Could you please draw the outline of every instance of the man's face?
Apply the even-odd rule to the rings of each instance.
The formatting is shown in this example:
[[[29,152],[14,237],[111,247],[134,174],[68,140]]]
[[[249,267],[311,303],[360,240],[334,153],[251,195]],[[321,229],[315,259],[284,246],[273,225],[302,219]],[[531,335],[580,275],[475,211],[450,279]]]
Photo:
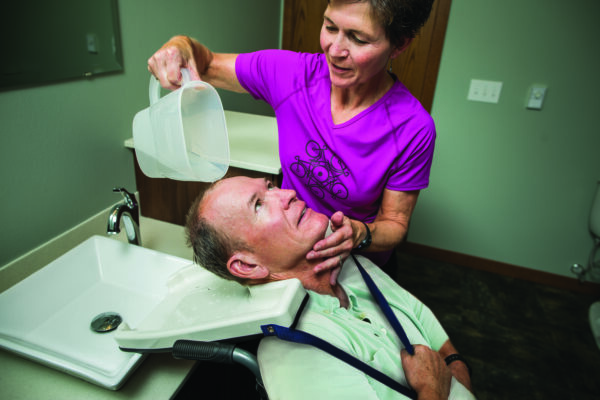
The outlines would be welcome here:
[[[245,177],[234,177],[219,182],[207,196],[203,203],[201,214],[211,222],[215,228],[243,241],[252,249],[252,253],[256,258],[256,263],[265,266],[274,272],[286,271],[293,268],[303,260],[316,242],[324,237],[329,221],[327,217],[308,208],[304,202],[296,198],[295,191],[276,188],[269,182],[263,179],[253,179]]]

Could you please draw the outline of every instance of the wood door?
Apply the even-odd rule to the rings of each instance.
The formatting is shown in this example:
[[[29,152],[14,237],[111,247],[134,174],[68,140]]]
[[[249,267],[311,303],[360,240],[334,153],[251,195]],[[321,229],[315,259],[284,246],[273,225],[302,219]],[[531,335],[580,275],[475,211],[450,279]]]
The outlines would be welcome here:
[[[419,99],[425,108],[430,112],[432,105],[450,8],[452,0],[435,0],[430,17],[428,21],[408,49],[399,56],[392,64],[392,70],[407,87],[415,97]],[[319,37],[323,19],[323,13],[327,5],[327,0],[285,0],[283,30],[282,47],[289,50],[314,53],[321,52]]]

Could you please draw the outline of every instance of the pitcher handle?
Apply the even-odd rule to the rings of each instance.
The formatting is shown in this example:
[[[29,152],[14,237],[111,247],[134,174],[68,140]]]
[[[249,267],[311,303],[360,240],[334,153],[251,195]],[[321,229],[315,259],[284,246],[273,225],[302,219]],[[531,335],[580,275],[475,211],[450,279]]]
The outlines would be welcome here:
[[[150,106],[157,102],[160,98],[160,93],[161,87],[159,81],[152,74],[150,77],[149,90],[149,94]],[[181,87],[191,81],[189,70],[185,68],[181,69],[182,78]]]

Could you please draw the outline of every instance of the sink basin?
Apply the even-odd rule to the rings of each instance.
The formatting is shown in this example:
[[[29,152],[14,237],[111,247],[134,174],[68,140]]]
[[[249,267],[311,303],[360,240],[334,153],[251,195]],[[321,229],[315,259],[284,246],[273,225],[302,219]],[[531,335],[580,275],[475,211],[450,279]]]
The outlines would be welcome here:
[[[117,313],[129,327],[136,327],[168,294],[167,282],[174,273],[191,264],[192,261],[95,235],[19,283],[0,294],[0,347],[107,388],[117,390],[145,356],[138,353],[129,353],[121,351],[114,337],[115,331],[97,333],[91,329],[92,320],[104,313]]]

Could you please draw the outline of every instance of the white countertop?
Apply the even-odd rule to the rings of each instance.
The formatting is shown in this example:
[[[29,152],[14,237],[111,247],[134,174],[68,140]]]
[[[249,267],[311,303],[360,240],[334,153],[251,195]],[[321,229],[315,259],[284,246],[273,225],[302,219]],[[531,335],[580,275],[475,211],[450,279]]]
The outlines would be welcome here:
[[[75,399],[98,400],[130,399],[153,400],[168,400],[177,390],[194,365],[194,361],[176,360],[169,354],[153,354],[147,357],[119,391],[113,391],[100,387],[21,357],[15,354],[0,350],[0,398],[14,400]]]
[[[174,359],[171,354],[150,354],[118,391],[112,391],[34,362],[4,350],[0,350],[0,399],[87,399],[135,399],[146,400],[169,399],[177,390],[193,366],[193,361]],[[0,268],[0,291],[19,281],[94,234],[105,235],[108,210],[98,214],[82,224],[18,259]],[[185,245],[184,227],[148,218],[140,217],[140,226],[143,246],[180,257],[192,260],[192,250]],[[127,241],[123,230],[118,236],[110,236],[116,240]]]
[[[281,172],[281,167],[278,154],[278,134],[276,121],[274,117],[230,111],[225,111],[225,116],[230,148],[230,166],[234,167],[277,175]],[[125,140],[125,145],[130,148],[134,148],[133,138]]]

